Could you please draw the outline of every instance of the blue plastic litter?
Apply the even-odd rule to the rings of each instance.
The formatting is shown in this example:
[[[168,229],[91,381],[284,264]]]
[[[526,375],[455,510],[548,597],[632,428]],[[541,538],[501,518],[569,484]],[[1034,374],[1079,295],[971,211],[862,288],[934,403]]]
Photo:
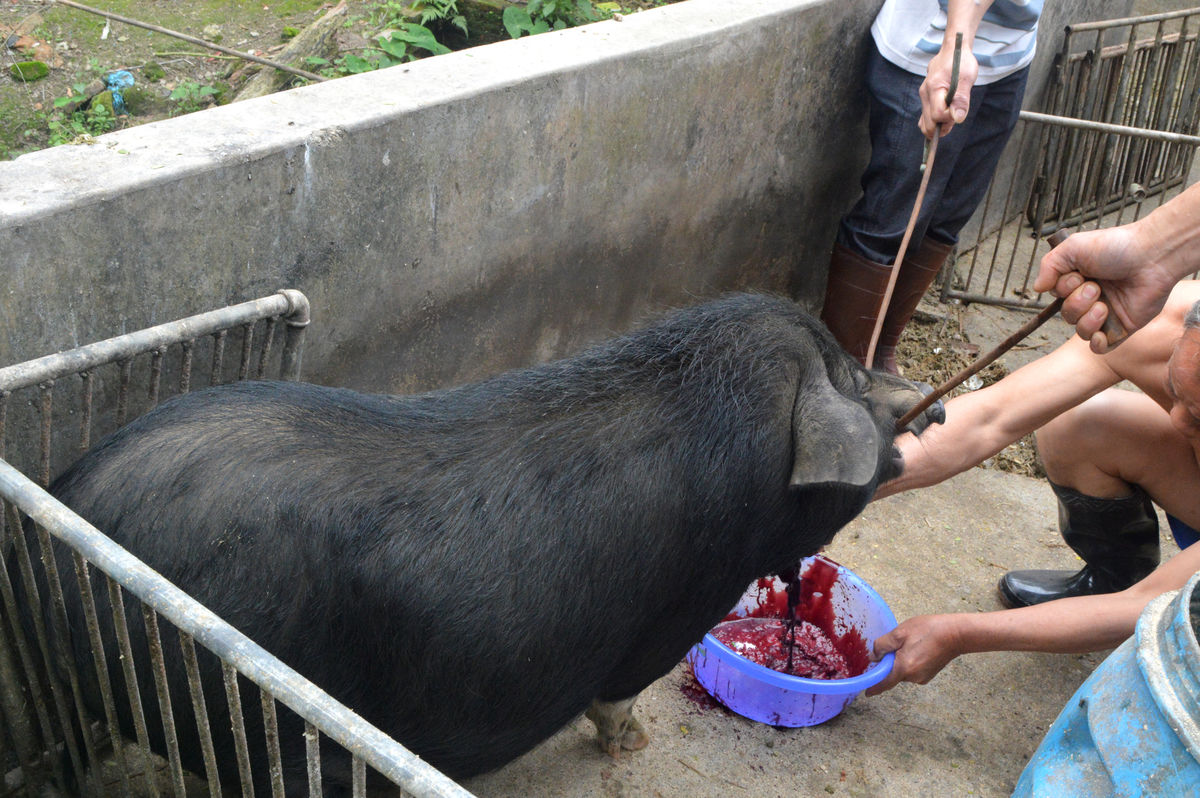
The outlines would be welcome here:
[[[1139,618],[1136,633],[1105,660],[1070,699],[1021,775],[1013,796],[1131,796],[1200,796],[1200,650],[1194,625],[1200,618],[1200,573],[1181,590],[1161,596],[1150,603]]]
[[[104,78],[106,89],[112,92],[114,114],[120,115],[127,113],[123,97],[122,91],[133,86],[135,82],[134,77],[129,71],[119,70],[107,74]]]

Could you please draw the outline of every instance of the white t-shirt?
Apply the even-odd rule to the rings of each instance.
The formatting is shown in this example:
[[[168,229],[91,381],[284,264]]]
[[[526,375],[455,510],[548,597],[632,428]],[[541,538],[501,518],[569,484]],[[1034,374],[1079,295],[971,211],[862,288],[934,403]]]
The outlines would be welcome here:
[[[947,20],[945,0],[886,0],[870,29],[882,57],[907,71],[924,76],[931,58],[941,49]],[[979,65],[977,84],[992,83],[1027,66],[1034,58],[1038,20],[1042,10],[1043,0],[994,0],[981,21],[974,40],[973,51]]]

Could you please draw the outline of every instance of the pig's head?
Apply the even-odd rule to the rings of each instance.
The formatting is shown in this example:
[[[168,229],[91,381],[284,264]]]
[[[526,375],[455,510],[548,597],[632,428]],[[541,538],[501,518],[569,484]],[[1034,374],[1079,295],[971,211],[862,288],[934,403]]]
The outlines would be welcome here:
[[[794,456],[791,486],[801,488],[820,485],[841,486],[869,497],[878,485],[900,475],[904,464],[894,442],[897,421],[931,390],[929,386],[908,381],[881,371],[867,370],[842,350],[821,324],[814,323],[810,328],[816,356],[802,358],[800,381],[792,416]],[[905,428],[918,436],[928,425],[944,421],[944,407],[938,401]]]

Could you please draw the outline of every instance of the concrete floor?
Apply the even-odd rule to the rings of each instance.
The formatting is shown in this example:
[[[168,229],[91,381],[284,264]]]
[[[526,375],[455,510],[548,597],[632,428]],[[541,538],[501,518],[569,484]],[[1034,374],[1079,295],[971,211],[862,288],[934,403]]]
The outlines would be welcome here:
[[[682,665],[642,693],[637,714],[653,736],[650,747],[613,762],[595,749],[590,722],[580,719],[527,755],[499,771],[467,782],[466,787],[481,796],[529,798],[607,796],[819,796],[1007,796],[1044,734],[1070,696],[1107,653],[1078,656],[1001,653],[970,655],[954,661],[927,686],[903,685],[877,698],[860,697],[841,715],[818,727],[784,730],[755,723],[718,708],[704,708],[686,694],[690,676]],[[872,583],[900,619],[919,613],[996,610],[995,585],[1003,571],[1026,567],[1075,568],[1080,563],[1059,539],[1053,495],[1043,481],[978,467],[940,485],[876,502],[840,534],[826,553]],[[1024,314],[972,305],[963,316],[972,340],[986,350],[1024,322]],[[1010,370],[1065,340],[1070,330],[1056,318],[1025,342],[1044,345],[1005,356]],[[1164,556],[1177,551],[1163,523]]]

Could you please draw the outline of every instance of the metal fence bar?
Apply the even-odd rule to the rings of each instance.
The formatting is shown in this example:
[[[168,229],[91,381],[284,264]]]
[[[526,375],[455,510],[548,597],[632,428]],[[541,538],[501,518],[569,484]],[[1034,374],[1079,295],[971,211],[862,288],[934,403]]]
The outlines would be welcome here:
[[[238,675],[236,670],[226,662],[222,662],[222,669],[236,752],[240,780],[244,798],[253,798],[254,790],[252,781],[250,757],[241,700],[237,679]]]
[[[1101,31],[1124,26],[1163,21],[1200,14],[1200,6],[1187,9],[1133,17],[1094,21],[1067,25],[1066,30],[1068,34],[1092,31]]]
[[[0,459],[0,494],[12,501],[39,526],[76,551],[149,606],[171,621],[183,634],[189,635],[252,681],[261,686],[340,745],[351,749],[380,774],[416,795],[467,797],[471,794],[399,745],[191,598],[49,495],[8,463]]]
[[[143,602],[142,609],[156,690],[157,691],[161,722],[163,728],[172,783],[176,798],[185,798],[186,794],[181,758],[167,676],[162,644],[155,610]]]
[[[1103,133],[1113,133],[1138,138],[1200,146],[1200,136],[1156,130],[1152,130],[1130,126],[1074,118],[1022,110],[1019,115],[1020,120],[1052,124],[1062,127],[1095,131]]]
[[[55,669],[55,662],[66,672],[76,718],[79,722],[87,762],[98,762],[96,745],[85,709],[78,670],[70,648],[64,600],[57,566],[46,530],[34,524],[51,603],[50,607],[49,630],[53,637],[48,634],[41,610],[42,604],[34,575],[31,558],[24,534],[19,523],[14,523],[13,541],[40,652],[47,667],[45,671],[53,686],[59,682]],[[69,744],[72,735],[67,732],[72,727],[64,707],[60,704],[60,714],[63,718],[64,736]],[[98,773],[93,773],[93,787],[99,795],[104,795],[104,790]],[[80,768],[78,777],[83,780],[86,773]],[[15,506],[20,507],[20,503],[9,496]],[[55,690],[56,695],[62,692],[60,688]]]
[[[7,568],[0,567],[0,593],[5,613],[9,620],[13,642],[28,683],[29,695],[44,739],[53,740],[56,736],[47,708],[48,704],[42,684],[42,672],[35,669],[33,655],[21,626],[16,596]],[[47,686],[53,695],[53,702],[59,722],[65,726],[70,719],[60,687],[56,681],[50,680]],[[4,702],[19,702],[23,700],[17,680],[5,677],[0,694]],[[66,750],[75,771],[82,778],[83,766],[74,738],[66,740]],[[19,729],[26,730],[29,726],[24,721],[26,714],[20,711],[20,707],[9,703],[6,707],[9,724],[20,724]],[[3,531],[3,519],[11,513],[13,520],[12,529],[20,530],[15,507],[5,500],[0,500],[0,531]],[[65,786],[66,781],[58,757],[51,757],[51,763],[56,779]],[[17,744],[21,745],[31,739],[29,731],[17,735]],[[7,536],[0,534],[0,541],[5,541]]]
[[[193,637],[180,628],[178,637],[181,649],[183,653],[195,721],[200,737],[200,742],[210,795],[214,798],[221,798],[220,782],[216,758]]]
[[[306,752],[309,798],[322,798],[320,751],[320,738],[319,731],[311,721],[306,721],[304,733],[306,745]]]
[[[119,361],[171,344],[212,334],[251,320],[279,316],[301,328],[309,322],[308,300],[298,291],[285,289],[278,294],[160,325],[56,354],[14,365],[0,368],[0,391],[10,391],[92,369],[96,366]]]
[[[264,720],[264,734],[268,757],[268,768],[271,781],[273,798],[284,798],[285,793],[282,772],[283,772],[279,739],[278,724],[274,697],[264,688],[260,693],[261,702]]]
[[[147,795],[153,795],[158,792],[153,773],[153,759],[137,676],[133,649],[129,633],[122,592],[119,585],[105,575],[115,631],[119,647],[122,668],[142,764],[142,769]]]
[[[92,591],[88,564],[78,552],[72,552],[79,590],[87,627],[89,641],[102,701],[104,715],[109,737],[113,745],[113,752],[117,760],[123,795],[131,795],[131,790],[128,777],[129,767],[124,755],[116,706],[100,629],[95,597]],[[56,593],[56,601],[60,594]]]
[[[201,676],[193,639],[221,661],[243,795],[253,794],[249,751],[238,683],[239,673],[260,688],[271,793],[285,795],[275,700],[281,701],[303,719],[313,763],[316,795],[321,791],[320,748],[322,733],[349,753],[354,794],[365,794],[367,766],[403,788],[403,795],[467,797],[471,794],[386,736],[239,633],[58,502],[3,458],[9,396],[18,389],[39,389],[35,430],[42,443],[35,474],[44,487],[51,475],[49,457],[55,423],[54,381],[75,373],[81,378],[79,402],[59,402],[59,417],[79,411],[78,436],[80,451],[90,445],[97,394],[115,399],[118,425],[148,408],[132,398],[134,358],[150,354],[150,376],[144,396],[153,407],[176,361],[167,359],[167,347],[180,344],[178,392],[190,391],[195,342],[212,338],[212,384],[223,383],[227,330],[242,327],[241,358],[235,370],[240,377],[263,377],[271,360],[278,360],[281,379],[299,378],[304,330],[309,321],[308,301],[297,291],[283,291],[276,295],[173,322],[0,370],[0,547],[10,549],[11,571],[0,565],[0,607],[11,629],[0,628],[0,713],[9,730],[39,727],[20,762],[24,790],[37,789],[44,776],[38,765],[46,750],[60,791],[74,780],[90,795],[105,794],[100,772],[97,742],[74,649],[57,561],[73,557],[87,635],[75,642],[82,653],[89,642],[93,661],[88,667],[87,694],[98,688],[97,706],[120,769],[120,789],[128,795],[138,780],[132,768],[138,763],[148,792],[158,791],[148,726],[124,606],[124,589],[140,601],[163,736],[171,789],[180,798],[187,794],[158,615],[177,627],[200,737],[210,739],[205,701],[215,700]],[[100,632],[103,589],[91,581],[92,566],[105,575],[113,626]],[[94,369],[115,363],[119,377],[114,391],[101,391]],[[203,758],[212,795],[221,794],[211,743]],[[44,575],[35,576],[30,549],[36,538]],[[120,727],[129,719],[137,748],[123,744]],[[61,767],[68,759],[77,776],[72,781]],[[23,532],[20,512],[33,524]],[[105,654],[106,640],[117,644]]]
[[[1187,154],[1187,160],[1177,177],[1171,179],[1170,185],[1190,184],[1194,156],[1200,146],[1200,136],[1022,110],[1014,143],[1024,153],[1027,143],[1040,145],[1037,162],[1050,170],[1050,175],[1034,174],[1028,200],[1023,201],[1028,228],[1017,229],[1019,213],[1007,199],[998,220],[992,219],[998,200],[990,195],[1004,185],[1003,181],[994,182],[983,203],[985,212],[975,237],[960,244],[963,256],[960,260],[962,271],[946,269],[941,286],[941,300],[995,304],[1016,308],[1040,308],[1046,303],[1032,295],[1030,284],[1040,257],[1047,248],[1039,241],[1062,227],[1077,227],[1093,219],[1099,224],[1122,223],[1132,206],[1135,220],[1141,215],[1146,198],[1144,171],[1139,172],[1126,143],[1133,140]],[[1093,159],[1089,169],[1070,181],[1063,181],[1062,161],[1052,154],[1062,146],[1062,130],[1077,129],[1106,140],[1083,148]],[[1056,199],[1052,202],[1061,207],[1071,202],[1079,209],[1064,218],[1047,214],[1045,183],[1060,185],[1059,192],[1085,190],[1077,199]],[[1161,155],[1141,159],[1142,169],[1154,169],[1161,174]],[[1012,241],[1006,267],[997,263],[1003,234],[1006,247]],[[1011,200],[1017,181],[1009,179],[1006,189]],[[1110,194],[1112,187],[1124,185],[1124,190],[1118,197]],[[1118,149],[1123,153],[1118,160],[1105,155]],[[1034,142],[1029,126],[1036,125],[1040,131]],[[1160,190],[1158,201],[1161,205],[1166,197]],[[1121,145],[1109,143],[1119,137]]]

